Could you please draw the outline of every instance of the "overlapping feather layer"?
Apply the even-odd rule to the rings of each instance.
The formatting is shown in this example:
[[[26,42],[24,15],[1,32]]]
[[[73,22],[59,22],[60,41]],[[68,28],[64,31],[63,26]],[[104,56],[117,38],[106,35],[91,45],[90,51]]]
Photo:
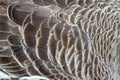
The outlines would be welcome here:
[[[119,52],[120,45],[119,38],[120,16],[120,5],[119,1],[113,1],[101,0],[103,1],[91,0],[28,0],[25,2],[20,1],[14,2],[9,2],[7,9],[7,14],[3,14],[3,9],[0,16],[0,67],[11,76],[13,75],[18,77],[22,76],[33,75],[37,75],[45,77],[56,80],[60,79],[61,80],[114,80],[118,80],[120,75],[119,73],[120,69],[119,61],[120,55],[119,56],[120,50]]]

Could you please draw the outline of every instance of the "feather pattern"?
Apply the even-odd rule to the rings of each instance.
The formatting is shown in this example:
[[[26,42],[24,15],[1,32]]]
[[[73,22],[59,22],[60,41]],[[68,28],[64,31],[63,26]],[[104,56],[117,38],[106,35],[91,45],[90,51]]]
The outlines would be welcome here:
[[[120,75],[119,70],[120,72],[119,65],[120,67],[119,61],[120,57],[119,52],[120,44],[119,40],[120,20],[120,6],[119,0],[111,0],[113,1],[105,0],[29,0],[23,1],[17,0],[16,2],[11,0],[9,3],[6,3],[7,8],[1,5],[0,16],[0,68],[7,72],[11,76],[13,75],[17,77],[30,75],[28,76],[36,75],[46,77],[51,80],[51,79],[56,80],[118,80]]]

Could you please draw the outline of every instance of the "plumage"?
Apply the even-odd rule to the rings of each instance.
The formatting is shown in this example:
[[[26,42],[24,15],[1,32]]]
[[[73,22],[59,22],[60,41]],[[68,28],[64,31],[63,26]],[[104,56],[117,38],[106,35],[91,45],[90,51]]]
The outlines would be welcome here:
[[[28,0],[24,2],[19,0],[15,1],[11,0],[9,3],[5,4],[7,6],[0,5],[0,63],[0,68],[2,69],[11,76],[21,77],[22,76],[29,76],[36,75],[45,77],[51,80],[119,80],[120,76],[119,70],[120,64],[119,65],[120,58],[119,52],[120,45],[119,47],[120,34],[119,30],[120,22],[120,5],[119,1],[115,0],[110,0],[112,1],[106,0]]]

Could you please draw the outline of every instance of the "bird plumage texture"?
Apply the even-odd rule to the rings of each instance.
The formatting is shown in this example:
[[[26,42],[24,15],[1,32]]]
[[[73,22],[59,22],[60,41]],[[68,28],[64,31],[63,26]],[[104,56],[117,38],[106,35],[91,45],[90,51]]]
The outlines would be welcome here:
[[[120,45],[120,28],[119,30],[120,24],[120,0],[25,0],[27,1],[21,0],[5,0],[4,5],[1,5],[0,10],[0,68],[4,71],[9,75],[19,77],[36,75],[46,77],[51,80],[120,80],[120,49],[119,51]]]

